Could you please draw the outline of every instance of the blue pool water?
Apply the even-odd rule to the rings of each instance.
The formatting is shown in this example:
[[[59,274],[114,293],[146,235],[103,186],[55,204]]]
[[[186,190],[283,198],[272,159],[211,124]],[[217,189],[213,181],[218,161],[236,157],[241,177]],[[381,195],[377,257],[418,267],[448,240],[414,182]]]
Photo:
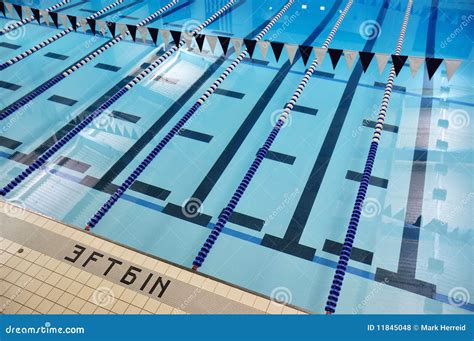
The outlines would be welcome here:
[[[472,313],[474,309],[473,253],[474,149],[472,82],[474,4],[464,1],[414,0],[401,54],[413,56],[463,59],[463,63],[448,83],[444,63],[430,81],[422,68],[413,78],[407,64],[396,79],[369,188],[338,307],[338,313]],[[365,74],[357,61],[349,70],[343,57],[334,71],[328,56],[308,83],[288,121],[271,148],[273,158],[266,157],[200,271],[233,284],[271,297],[283,297],[288,303],[322,314],[358,189],[357,173],[362,173],[373,132],[369,122],[376,119],[390,67],[379,75],[375,59]],[[278,63],[269,51],[265,61],[257,47],[253,62],[243,61],[212,96],[185,126],[187,130],[169,143],[92,232],[189,268],[195,257],[282,110],[291,97],[306,70],[300,59],[291,66],[284,50]],[[121,98],[49,160],[47,164],[3,198],[82,229],[90,218],[233,60],[236,53],[223,57],[219,46],[213,55],[206,44],[204,53],[184,47]],[[163,44],[157,47],[127,38],[33,100],[28,105],[0,122],[0,182],[3,187],[90,112],[97,108],[134,76],[144,63],[150,63],[163,53]],[[15,86],[0,86],[0,111],[21,99],[110,39],[78,30],[0,72],[0,80]],[[332,48],[391,54],[395,49],[407,1],[356,0],[352,6],[331,43]],[[297,0],[263,39],[321,47],[347,1]],[[202,33],[252,39],[284,4],[283,0],[240,0],[231,10],[204,29]],[[177,31],[204,21],[227,2],[218,0],[181,0],[174,8],[148,25]],[[60,31],[52,26],[31,23],[0,37],[0,63],[9,59]],[[169,2],[153,0],[127,0],[99,18],[134,25]],[[114,1],[72,1],[57,12],[85,17]],[[183,214],[183,206],[191,199],[201,203],[197,216]],[[55,0],[11,1],[43,9],[55,4]],[[377,26],[376,38],[364,35],[363,26],[371,22]],[[271,236],[282,239],[285,247],[270,247]],[[0,17],[1,28],[15,19]]]

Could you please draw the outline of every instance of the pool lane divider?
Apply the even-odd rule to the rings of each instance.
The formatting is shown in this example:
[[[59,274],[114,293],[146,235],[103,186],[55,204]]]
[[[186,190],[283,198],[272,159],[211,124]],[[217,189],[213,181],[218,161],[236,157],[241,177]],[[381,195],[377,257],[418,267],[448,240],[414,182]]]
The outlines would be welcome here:
[[[35,20],[36,18],[34,14],[30,16],[29,16],[9,25],[4,28],[0,29],[0,36],[4,35]],[[45,9],[45,12],[51,12],[71,2],[71,0],[63,0],[58,3],[52,6]],[[21,14],[21,5],[19,9],[19,10]]]
[[[53,155],[79,133],[97,117],[101,114],[121,97],[152,72],[177,51],[186,44],[186,40],[182,38],[178,45],[172,46],[163,54],[107,100],[94,111],[87,116],[72,129],[70,130],[60,139],[49,148],[29,166],[0,190],[0,195],[5,196],[22,182],[30,175],[47,162],[49,158]],[[188,33],[195,36],[207,26],[213,22],[235,4],[239,0],[229,0],[222,8],[217,11],[192,31]],[[164,8],[170,8],[168,3]],[[67,72],[61,74],[64,78]],[[178,1],[171,1],[175,3]]]
[[[291,111],[304,90],[313,73],[318,65],[318,58],[316,57],[312,62],[289,102],[286,105],[282,113],[279,117],[274,127],[271,132],[267,137],[264,144],[258,151],[254,160],[232,196],[230,200],[219,216],[216,224],[193,261],[192,269],[196,270],[201,267],[231,216],[244,193],[260,165],[269,151],[273,142],[277,136],[280,130],[284,125]],[[352,5],[353,0],[349,0],[340,15],[323,44],[322,48],[327,49]]]
[[[348,264],[351,254],[363,206],[370,180],[378,146],[383,128],[387,110],[391,96],[394,81],[397,73],[394,66],[392,65],[388,78],[380,108],[379,114],[373,135],[365,165],[364,171],[359,186],[350,221],[346,233],[344,243],[339,257],[338,264],[333,279],[325,309],[327,314],[335,313],[339,296],[341,291]],[[406,9],[395,51],[395,55],[400,55],[404,40],[412,6],[412,0],[408,0]]]
[[[98,56],[128,36],[131,33],[127,30],[125,34],[121,34],[112,39],[98,48],[63,72],[58,74],[22,98],[0,112],[0,120],[3,120],[18,110],[56,84],[61,81]],[[141,26],[145,25],[168,10],[181,0],[172,0],[171,2],[141,21],[138,25]]]
[[[244,49],[239,55],[213,83],[178,122],[165,136],[146,157],[139,165],[127,178],[115,192],[102,206],[89,221],[86,226],[86,230],[89,230],[95,226],[133,183],[146,168],[169,142],[174,137],[179,134],[185,124],[206,101],[213,93],[215,93],[220,85],[234,70],[243,60],[249,54],[248,49]],[[290,7],[294,4],[294,0],[289,0],[261,31],[257,35],[254,39],[255,43],[261,40],[266,33],[268,32]]]
[[[23,59],[29,56],[45,47],[54,42],[60,39],[79,28],[81,24],[76,24],[56,34],[25,51],[16,56],[1,64],[0,65],[0,71],[1,71],[13,65]],[[92,20],[107,12],[122,3],[125,0],[116,0],[116,1],[96,12],[86,18],[86,20]]]

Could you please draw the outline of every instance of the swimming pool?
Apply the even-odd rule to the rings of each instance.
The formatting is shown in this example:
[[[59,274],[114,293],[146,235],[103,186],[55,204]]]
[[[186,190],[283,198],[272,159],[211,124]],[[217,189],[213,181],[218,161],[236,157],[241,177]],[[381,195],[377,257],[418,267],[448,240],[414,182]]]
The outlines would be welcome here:
[[[473,291],[472,250],[473,153],[472,106],[472,46],[471,17],[474,5],[464,2],[426,0],[413,2],[402,48],[403,55],[463,59],[463,63],[449,82],[443,64],[430,81],[422,68],[413,77],[407,63],[395,81],[350,260],[337,307],[337,313],[471,313],[474,309],[470,295]],[[213,54],[206,42],[203,52],[184,46],[165,58],[167,48],[159,39],[158,46],[125,38],[53,85],[50,80],[68,70],[93,51],[106,45],[112,39],[77,29],[1,71],[0,103],[3,113],[27,98],[27,102],[1,121],[0,179],[3,187],[107,101],[113,102],[3,199],[83,229],[100,208],[238,56],[232,49],[224,57],[218,47]],[[217,278],[320,314],[324,311],[366,161],[390,68],[386,67],[381,75],[374,60],[365,74],[359,61],[348,69],[344,55],[334,71],[328,55],[307,82],[279,134],[199,270]],[[298,53],[291,64],[284,50],[278,62],[270,51],[264,57],[257,47],[253,60],[245,57],[170,141],[92,229],[93,233],[190,268],[195,258],[303,77],[312,58],[305,67]],[[214,16],[201,33],[233,38],[254,38],[280,11],[285,10],[262,39],[321,47],[341,17],[340,25],[330,43],[330,48],[391,54],[395,51],[408,1],[354,1],[343,18],[348,1],[256,1],[181,0],[167,7],[172,1],[124,1],[101,15],[98,19],[135,25],[155,12],[165,9],[146,24],[152,28],[188,31]],[[0,36],[0,62],[5,62],[63,30],[33,22]],[[72,1],[57,9],[58,13],[85,17],[114,3],[110,1]],[[43,10],[60,1],[11,1]],[[116,99],[115,94],[145,70],[147,75]],[[8,14],[0,19],[2,27],[15,20]],[[152,63],[160,57],[164,61],[154,68]]]

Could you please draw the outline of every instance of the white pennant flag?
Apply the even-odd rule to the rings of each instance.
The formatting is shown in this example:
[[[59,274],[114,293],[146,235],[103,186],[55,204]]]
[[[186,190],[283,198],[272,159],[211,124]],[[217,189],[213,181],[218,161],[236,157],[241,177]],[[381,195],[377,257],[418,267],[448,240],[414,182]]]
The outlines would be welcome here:
[[[258,42],[259,47],[262,55],[262,59],[265,60],[266,58],[267,52],[270,45],[271,44],[267,41],[262,41],[264,42]]]
[[[41,14],[42,17],[43,15],[44,21],[48,27],[50,23],[49,22],[49,15],[47,11],[42,11],[40,12]]]
[[[231,41],[235,49],[237,55],[239,55],[240,54],[243,42],[243,39],[239,38],[232,38]]]
[[[88,32],[87,31],[87,22],[85,18],[81,18],[79,17],[77,18],[79,22],[84,33]]]
[[[10,3],[5,2],[5,6],[6,6],[9,13],[12,18],[14,16],[13,9],[13,5]]]
[[[216,36],[212,36],[206,35],[206,38],[212,53],[214,53],[217,41],[217,37]]]
[[[23,8],[25,15],[26,18],[30,18],[32,15],[30,7],[26,6],[23,6]]]
[[[182,34],[181,38],[184,39],[186,47],[189,49],[191,47],[193,35],[191,33],[187,33],[187,32]]]
[[[449,81],[462,62],[462,60],[448,59],[444,59],[446,70],[448,81]]]
[[[120,34],[122,35],[126,35],[127,31],[128,31],[125,24],[121,24],[119,23],[117,24]]]
[[[378,66],[379,73],[383,73],[383,72],[388,61],[390,56],[387,54],[375,54],[375,58]]]
[[[357,52],[356,51],[348,50],[344,50],[344,55],[348,68],[351,69],[354,63],[357,56]]]
[[[327,48],[323,48],[315,47],[314,50],[316,56],[318,61],[318,65],[322,65],[327,52]]]
[[[420,67],[423,63],[424,62],[424,58],[419,57],[409,56],[408,58],[410,70],[411,70],[412,77],[416,77],[415,76],[418,71]]]
[[[162,36],[164,41],[165,47],[168,46],[170,33],[169,30],[161,29],[160,29],[159,33],[160,32]]]
[[[144,26],[140,26],[139,25],[138,30],[140,33],[143,43],[146,43],[147,35],[147,28]]]
[[[288,56],[290,63],[293,64],[293,62],[296,52],[299,46],[290,44],[285,44],[285,46]]]
[[[103,21],[97,21],[97,24],[99,28],[99,30],[102,34],[104,37],[106,34],[106,28],[107,24]]]
[[[59,16],[63,26],[65,27],[63,28],[68,28],[70,25],[69,21],[66,15],[62,14],[59,15]]]

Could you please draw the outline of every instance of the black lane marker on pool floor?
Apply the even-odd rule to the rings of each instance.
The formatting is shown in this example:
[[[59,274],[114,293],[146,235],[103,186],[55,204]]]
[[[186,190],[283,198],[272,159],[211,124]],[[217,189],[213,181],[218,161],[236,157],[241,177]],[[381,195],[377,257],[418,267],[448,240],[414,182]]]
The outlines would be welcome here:
[[[55,59],[61,60],[65,60],[70,57],[68,56],[59,54],[51,52],[49,52],[44,55],[44,56]]]
[[[13,83],[11,83],[5,81],[1,81],[0,79],[0,88],[3,88],[8,90],[15,91],[22,87],[21,86]]]
[[[5,42],[0,42],[0,47],[2,47],[15,50],[19,49],[22,46],[18,45]]]
[[[214,93],[216,94],[234,98],[240,99],[244,98],[245,94],[239,92],[217,88]]]
[[[318,113],[318,109],[311,108],[306,106],[298,105],[294,105],[292,112],[293,111],[294,111],[311,115],[315,116]],[[285,106],[286,108],[286,105]]]
[[[86,172],[91,166],[90,165],[80,161],[75,160],[65,156],[60,156],[55,162],[55,164],[82,173]]]
[[[393,91],[404,92],[406,92],[406,87],[395,85],[393,85]],[[374,82],[374,86],[377,87],[385,89],[386,83],[380,82]]]
[[[397,273],[380,268],[376,268],[375,280],[402,289],[425,296],[430,298],[434,298],[436,294],[436,286],[431,283],[416,279],[416,272],[420,232],[422,221],[422,212],[430,133],[433,99],[433,80],[430,80],[425,70],[420,108],[413,159],[412,170],[409,188],[405,219],[402,238]],[[427,35],[426,50],[425,55],[429,57],[434,55],[436,32],[436,25],[438,13],[438,0],[432,0]]]
[[[232,215],[230,216],[229,221],[229,222],[257,231],[261,231],[265,223],[265,221],[251,216],[234,211]]]
[[[109,71],[116,72],[120,70],[121,68],[117,66],[111,65],[109,64],[99,63],[94,66],[96,68],[97,68]]]
[[[385,124],[383,126],[383,131],[391,132],[394,133],[398,133],[399,127],[395,125]],[[377,123],[376,121],[368,120],[363,120],[362,125],[363,123],[363,126],[371,128],[375,128],[375,127]]]
[[[277,152],[269,150],[266,154],[264,158],[291,165],[293,165],[296,159],[296,157],[282,153]]]
[[[387,189],[388,185],[388,180],[386,179],[373,176],[371,176],[368,184],[379,187]],[[362,173],[357,172],[349,170],[348,170],[346,174],[346,179],[351,180],[358,182],[362,181]]]
[[[361,63],[356,63],[345,88],[331,123],[326,134],[325,139],[319,152],[289,224],[283,238],[267,234],[263,238],[261,245],[299,257],[309,260],[313,260],[316,250],[312,248],[299,243],[320,188],[336,145],[361,77],[363,72]],[[376,22],[382,25],[386,16],[388,8],[388,2],[385,2],[379,12]],[[371,52],[374,46],[376,39],[366,41],[363,51]]]
[[[0,146],[13,150],[20,146],[22,143],[18,141],[2,136],[0,136]]]
[[[373,264],[372,263],[373,257],[373,253],[359,248],[353,247],[350,258],[352,260],[369,265]],[[327,239],[326,239],[322,250],[325,252],[338,256],[339,256],[342,249],[343,244]]]
[[[126,113],[119,111],[114,110],[108,115],[111,117],[128,122],[133,123],[137,123],[141,118],[141,117]]]
[[[212,140],[213,136],[203,133],[187,129],[181,129],[178,134],[180,136],[192,139],[203,142],[208,143]]]
[[[326,78],[333,78],[336,76],[332,73],[326,72],[316,70],[313,74],[312,76],[314,76],[312,77],[318,76]]]
[[[57,95],[54,95],[47,99],[50,101],[69,106],[72,106],[77,103],[77,101],[72,99]]]

